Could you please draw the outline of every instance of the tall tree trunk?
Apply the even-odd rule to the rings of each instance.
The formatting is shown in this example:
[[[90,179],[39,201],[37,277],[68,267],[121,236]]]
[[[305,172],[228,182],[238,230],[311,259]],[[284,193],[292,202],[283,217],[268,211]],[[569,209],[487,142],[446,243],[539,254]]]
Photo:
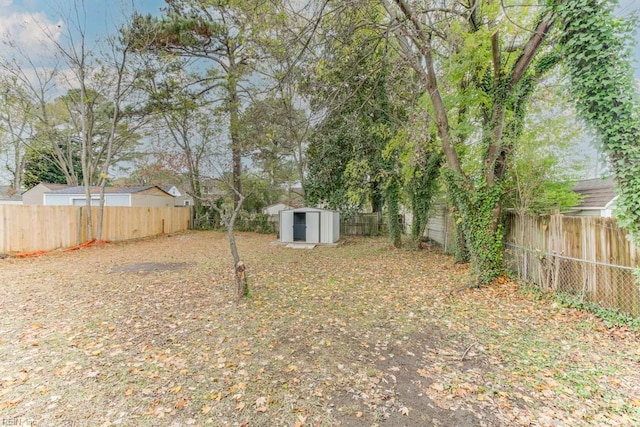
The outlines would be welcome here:
[[[446,171],[446,181],[456,212],[460,219],[455,222],[464,237],[464,242],[467,247],[472,270],[471,285],[476,286],[484,285],[489,283],[503,272],[503,227],[501,219],[501,187],[497,185],[486,186],[469,189],[463,181],[451,171]]]
[[[220,216],[222,222],[227,230],[227,234],[234,265],[235,289],[235,295],[238,302],[239,302],[249,295],[249,288],[246,273],[246,266],[241,260],[236,243],[234,231],[235,222],[243,204],[244,200],[244,195],[238,194],[239,202],[230,217],[226,216],[223,210],[214,204],[211,206]]]
[[[401,239],[402,233],[399,221],[399,209],[400,185],[397,177],[394,176],[389,178],[390,180],[387,184],[385,191],[388,219],[388,227],[389,237],[395,248],[400,248],[402,243]]]
[[[238,83],[237,79],[235,75],[237,71],[234,61],[234,56],[230,53],[230,71],[227,78],[228,89],[228,95],[229,127],[229,132],[231,141],[232,161],[232,177],[234,192],[234,209],[240,204],[240,196],[242,194],[242,183],[241,179],[242,167],[242,154],[241,143],[239,134],[240,130]]]

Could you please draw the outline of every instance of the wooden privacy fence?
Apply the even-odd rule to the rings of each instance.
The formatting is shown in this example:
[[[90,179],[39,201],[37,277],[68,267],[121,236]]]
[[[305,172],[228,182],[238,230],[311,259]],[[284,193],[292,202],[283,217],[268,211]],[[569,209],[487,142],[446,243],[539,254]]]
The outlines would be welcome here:
[[[6,253],[43,251],[76,246],[88,240],[86,206],[42,206],[0,205],[0,253]],[[182,207],[104,207],[102,239],[115,241],[132,239],[182,231],[189,228],[191,217],[190,209]],[[92,213],[94,236],[96,228],[99,208],[93,206]]]
[[[375,236],[383,233],[386,228],[385,220],[379,213],[360,213],[347,216],[345,215],[341,215],[340,220],[340,235],[361,236]]]
[[[539,217],[511,214],[507,217],[507,225],[505,243],[505,261],[508,268],[524,280],[555,291],[562,291],[576,295],[586,302],[594,302],[606,307],[614,308],[636,316],[640,316],[640,292],[633,270],[638,268],[638,256],[635,246],[626,239],[626,232],[617,226],[615,218],[585,217],[573,217],[558,215]]]

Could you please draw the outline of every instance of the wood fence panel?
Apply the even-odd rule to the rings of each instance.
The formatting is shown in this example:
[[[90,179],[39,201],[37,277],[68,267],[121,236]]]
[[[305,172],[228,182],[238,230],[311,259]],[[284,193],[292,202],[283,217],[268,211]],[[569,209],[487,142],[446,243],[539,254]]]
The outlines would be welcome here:
[[[505,259],[509,267],[524,280],[535,283],[541,286],[574,294],[587,301],[593,301],[607,307],[616,308],[636,316],[640,315],[640,293],[632,269],[638,267],[638,258],[636,248],[626,238],[626,232],[617,226],[615,218],[550,216],[546,217],[533,217],[514,214],[510,214],[507,219],[507,226],[505,238]]]
[[[367,213],[365,214],[354,214],[348,217],[341,215],[340,220],[340,235],[363,236],[373,236],[381,234],[384,224],[385,218],[377,213]]]
[[[70,247],[78,244],[78,226],[77,207],[69,206],[32,206],[10,205],[0,205],[0,222],[2,226],[0,230],[0,253],[21,252],[30,252],[42,250],[49,250],[61,247]]]
[[[88,240],[86,207],[72,206],[42,206],[0,205],[0,253],[6,253],[44,251],[75,246]],[[102,239],[115,241],[132,239],[188,230],[191,214],[189,208],[175,207],[104,207]],[[93,237],[96,234],[99,208],[92,207]]]

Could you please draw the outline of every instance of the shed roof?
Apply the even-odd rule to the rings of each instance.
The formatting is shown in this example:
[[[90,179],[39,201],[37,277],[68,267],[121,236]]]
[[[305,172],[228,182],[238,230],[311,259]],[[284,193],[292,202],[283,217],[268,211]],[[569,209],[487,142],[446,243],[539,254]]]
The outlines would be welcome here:
[[[299,207],[301,208],[286,209],[282,211],[302,212],[338,212],[336,211],[327,209],[311,207]]]
[[[581,203],[574,208],[578,209],[605,209],[616,197],[614,190],[613,180],[609,178],[605,179],[596,178],[594,179],[583,180],[577,183],[572,189],[575,192],[584,197]]]

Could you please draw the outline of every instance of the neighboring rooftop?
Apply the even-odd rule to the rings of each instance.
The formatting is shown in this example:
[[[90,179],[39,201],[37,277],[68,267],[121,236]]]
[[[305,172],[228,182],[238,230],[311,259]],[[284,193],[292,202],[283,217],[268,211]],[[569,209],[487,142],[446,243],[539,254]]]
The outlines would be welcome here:
[[[7,185],[0,185],[0,201],[15,201],[17,202],[22,201],[22,196],[20,191],[15,191],[11,186]]]
[[[53,183],[41,182],[38,184],[44,186],[47,188],[52,191],[58,190],[71,187],[71,186],[67,184]]]
[[[574,208],[580,209],[597,208],[601,209],[607,207],[608,204],[611,203],[616,196],[614,189],[613,180],[609,178],[606,179],[596,178],[594,179],[582,180],[575,185],[572,190],[584,197],[581,203]]]

